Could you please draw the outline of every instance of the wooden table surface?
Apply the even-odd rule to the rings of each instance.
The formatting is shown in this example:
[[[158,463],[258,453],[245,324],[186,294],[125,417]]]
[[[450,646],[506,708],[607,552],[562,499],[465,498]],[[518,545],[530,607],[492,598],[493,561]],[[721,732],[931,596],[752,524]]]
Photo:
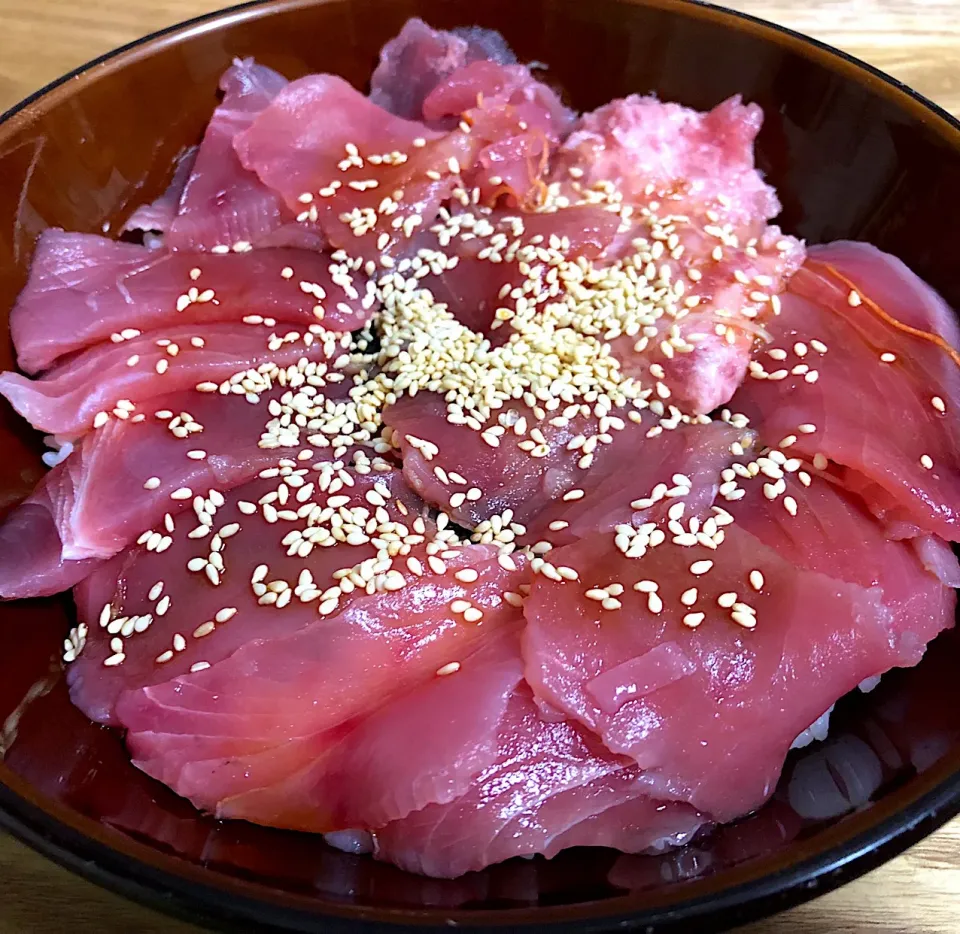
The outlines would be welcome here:
[[[732,0],[726,5],[788,25],[851,52],[901,79],[955,114],[960,115],[960,0]],[[942,934],[960,931],[960,818],[897,859],[844,888],[770,920],[743,928],[743,934]],[[222,6],[211,0],[0,0],[0,112],[55,77],[91,58],[150,31]],[[101,890],[50,863],[18,843],[0,833],[0,934],[58,934],[68,928],[75,934],[118,934],[122,932],[188,934],[199,929],[172,921]]]

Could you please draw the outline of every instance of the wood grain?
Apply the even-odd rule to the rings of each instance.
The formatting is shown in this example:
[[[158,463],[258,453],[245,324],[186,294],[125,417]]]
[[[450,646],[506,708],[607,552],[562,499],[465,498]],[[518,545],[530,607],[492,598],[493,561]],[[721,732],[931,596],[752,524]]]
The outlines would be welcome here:
[[[960,0],[807,0],[802,5],[789,0],[729,0],[728,6],[782,23],[839,47],[887,71],[960,116]],[[944,934],[960,931],[960,818],[896,860],[840,890],[772,919],[743,928],[743,934]],[[0,0],[0,111],[61,74],[91,58],[143,34],[224,5],[205,0]],[[127,934],[192,934],[197,928],[171,921],[76,878],[10,838],[0,835],[0,934],[58,934],[68,928],[76,934]]]

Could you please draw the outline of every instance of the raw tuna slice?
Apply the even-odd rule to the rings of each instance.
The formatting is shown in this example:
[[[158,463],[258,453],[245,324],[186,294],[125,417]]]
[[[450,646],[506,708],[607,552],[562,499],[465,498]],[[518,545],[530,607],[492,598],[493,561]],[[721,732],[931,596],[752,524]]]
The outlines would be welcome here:
[[[837,699],[865,679],[893,666],[915,664],[926,643],[953,621],[955,595],[927,573],[906,546],[885,541],[870,519],[847,501],[831,502],[829,491],[822,495],[823,512],[791,512],[750,490],[739,506],[739,520],[718,529],[725,536],[715,548],[666,542],[647,549],[640,560],[627,558],[608,535],[594,535],[550,554],[551,562],[577,569],[579,581],[558,583],[538,575],[524,609],[528,622],[524,638],[525,674],[539,696],[600,735],[609,750],[631,757],[642,769],[641,783],[655,796],[685,802],[725,822],[758,807],[771,794],[790,744]],[[763,517],[770,510],[782,510],[786,519]]]
[[[612,183],[628,202],[648,203],[652,195],[671,201],[683,201],[685,207],[695,207],[699,216],[709,208],[719,215],[713,223],[730,225],[743,242],[762,234],[768,220],[780,212],[780,205],[773,187],[765,183],[755,166],[754,143],[763,121],[763,112],[757,104],[744,105],[736,95],[704,114],[675,103],[635,95],[613,102],[583,116],[565,140],[557,158],[552,178],[565,187],[574,176],[580,189],[589,189],[597,183]]]
[[[432,224],[440,205],[458,181],[460,167],[470,167],[475,146],[469,135],[458,131],[443,136],[420,123],[398,118],[382,110],[339,77],[315,74],[290,83],[233,143],[242,163],[281,196],[288,208],[314,216],[330,243],[368,261],[378,262],[383,254],[403,252],[417,227]]]
[[[316,411],[290,405],[289,392],[279,386],[264,394],[260,405],[251,405],[243,395],[187,392],[156,398],[146,419],[140,422],[116,419],[83,437],[73,453],[48,473],[33,494],[0,524],[0,597],[11,598],[46,595],[67,589],[90,573],[96,562],[85,559],[107,559],[137,539],[146,529],[163,528],[165,513],[175,517],[188,503],[170,497],[179,490],[216,488],[223,493],[253,478],[261,470],[277,466],[282,459],[295,457],[302,466],[332,458],[332,448],[315,448],[296,432],[281,438],[278,420]],[[312,381],[322,387],[324,399],[342,398],[348,388],[340,383],[326,386],[316,375]],[[267,410],[280,405],[278,418]]]
[[[351,722],[432,678],[455,675],[454,664],[467,659],[476,645],[500,627],[515,624],[517,611],[503,599],[504,592],[517,586],[518,572],[503,569],[488,546],[467,546],[448,559],[443,575],[428,569],[421,578],[405,568],[403,588],[355,596],[336,614],[310,623],[311,608],[290,611],[301,616],[301,628],[281,636],[273,626],[269,638],[257,627],[259,635],[210,668],[183,674],[163,683],[125,693],[117,705],[117,717],[128,730],[127,740],[135,763],[149,774],[159,776],[199,807],[217,813],[219,803],[269,787],[333,752]],[[456,613],[460,599],[484,614],[482,627]],[[332,815],[324,828],[322,813],[312,816],[314,829],[336,830]],[[472,568],[478,576],[472,583],[457,580],[455,572]]]
[[[474,167],[463,176],[467,188],[478,187],[483,203],[492,204],[502,195],[507,195],[514,204],[532,206],[543,202],[546,192],[546,177],[552,153],[574,123],[575,115],[563,105],[554,91],[534,78],[529,68],[516,64],[506,65],[483,59],[458,69],[432,91],[423,103],[423,117],[430,126],[452,127],[462,118],[471,128],[471,136],[481,144]]]
[[[275,193],[262,184],[256,176],[241,165],[233,149],[233,141],[237,134],[248,128],[256,117],[287,84],[286,79],[265,66],[255,64],[252,59],[236,60],[219,81],[225,98],[215,111],[207,128],[192,171],[182,194],[177,215],[169,226],[164,241],[167,248],[187,250],[208,250],[242,244],[260,245],[263,238],[285,225],[294,224],[294,215],[286,209]],[[284,245],[299,245],[289,241]]]
[[[495,31],[476,27],[447,31],[435,30],[418,18],[410,18],[398,35],[386,43],[381,50],[379,63],[371,78],[370,101],[394,115],[410,120],[423,119],[423,102],[429,93],[456,70],[473,61],[489,60],[502,64],[513,64],[517,60],[501,35]]]
[[[455,214],[450,222],[426,235],[419,256],[428,263],[437,250],[457,260],[452,267],[448,258],[436,272],[422,280],[437,302],[443,303],[460,322],[473,330],[487,334],[498,344],[506,340],[513,334],[509,322],[518,299],[523,295],[526,277],[520,269],[520,262],[536,262],[536,247],[554,237],[558,239],[567,258],[593,260],[600,256],[615,239],[619,222],[617,216],[597,206],[581,206],[544,214],[504,210],[480,210]]]
[[[957,328],[952,314],[939,297],[898,260],[867,245],[843,242],[811,249],[810,260],[792,282],[780,317],[768,325],[773,345],[757,353],[748,379],[731,404],[750,418],[771,445],[791,435],[797,439],[789,450],[809,460],[819,455],[835,466],[841,482],[860,494],[896,537],[913,536],[918,528],[957,542],[960,538],[960,360]]]
[[[94,570],[99,562],[95,559],[80,561],[64,561],[62,554],[62,544],[54,515],[56,507],[45,488],[40,488],[26,501],[11,511],[0,524],[0,599],[22,599],[40,596],[50,596],[67,590]]]
[[[517,629],[506,628],[493,634],[474,654],[462,660],[456,677],[435,678],[385,705],[347,734],[332,755],[308,766],[272,786],[220,802],[217,816],[244,818],[265,824],[305,831],[328,828],[331,823],[342,828],[377,828],[427,806],[451,802],[467,792],[473,778],[497,756],[498,731],[509,700],[522,677]],[[517,610],[518,625],[523,615]]]
[[[340,269],[328,256],[300,249],[259,250],[249,254],[207,255],[162,252],[97,236],[50,229],[41,234],[26,286],[11,312],[11,332],[21,368],[32,374],[45,369],[62,355],[111,338],[119,343],[133,331],[145,332],[156,328],[240,321],[254,315],[305,326],[320,321],[331,331],[352,331],[364,325],[372,313],[366,300],[366,280],[360,272],[333,282],[331,268]]]
[[[550,857],[566,847],[581,845],[606,845],[637,853],[669,837],[690,838],[706,819],[684,804],[664,804],[646,797],[638,782],[638,768],[607,752],[571,723],[544,723],[525,686],[514,694],[499,730],[498,759],[479,775],[467,793],[449,804],[434,804],[374,832],[375,855],[408,870],[438,877],[454,877],[512,857],[540,853]]]
[[[318,595],[335,584],[332,573],[376,556],[377,548],[369,542],[340,546],[331,526],[334,513],[342,521],[341,508],[359,506],[371,510],[365,495],[379,488],[385,492],[392,521],[403,521],[410,546],[422,544],[427,531],[421,501],[406,488],[399,473],[378,460],[380,469],[363,475],[337,461],[301,467],[287,460],[284,467],[266,471],[281,478],[261,477],[225,493],[218,486],[196,487],[194,500],[184,500],[187,510],[174,516],[174,531],[159,521],[160,548],[146,540],[96,570],[74,590],[79,618],[90,629],[84,649],[68,671],[73,701],[97,722],[115,723],[114,705],[119,693],[184,675],[199,661],[218,662],[254,638],[284,635],[318,620]],[[311,512],[315,504],[324,521],[313,522],[316,547],[305,548],[303,557],[282,542],[291,530],[306,530],[307,522],[274,515],[283,507],[280,496]],[[279,609],[271,603],[258,603],[266,590],[250,583],[259,565],[269,566],[263,586],[287,580],[291,594]],[[223,572],[210,578],[206,569],[189,570],[188,562],[217,551]],[[104,661],[116,654],[110,643],[118,635],[124,643],[122,664],[104,665]],[[172,647],[177,631],[185,638],[184,648],[162,663],[155,660]],[[124,631],[124,620],[151,617],[148,627],[129,625]],[[209,633],[197,629],[209,620],[216,624]],[[104,606],[108,607],[108,625],[99,625]],[[204,536],[195,529],[208,525],[212,532]],[[225,614],[218,611],[236,607],[236,615]],[[214,543],[214,532],[219,534],[220,551]],[[153,591],[158,580],[164,582],[159,592]],[[304,489],[310,496],[295,498]]]
[[[246,371],[253,371],[247,381],[250,388],[268,389],[272,378],[286,367],[322,362],[330,356],[320,339],[306,344],[302,336],[289,342],[273,341],[262,328],[244,324],[219,323],[206,325],[178,325],[121,341],[96,344],[64,360],[41,377],[33,380],[11,371],[0,374],[0,392],[36,429],[67,438],[77,438],[110,417],[127,418],[137,413],[142,405],[157,396],[182,391],[202,383],[218,384]],[[328,343],[336,348],[337,342],[331,334]],[[195,345],[193,338],[202,341],[202,346]]]
[[[464,415],[452,415],[440,395],[420,393],[401,398],[383,413],[402,455],[405,477],[421,496],[470,529],[481,529],[481,523],[509,511],[511,522],[527,526],[539,539],[553,521],[572,521],[579,531],[589,531],[594,522],[610,528],[620,522],[630,523],[630,501],[648,497],[659,483],[672,490],[674,474],[682,474],[688,480],[701,471],[709,488],[731,457],[731,444],[745,439],[742,432],[724,425],[690,426],[647,434],[658,425],[651,413],[639,424],[616,415],[608,416],[602,433],[600,420],[578,414],[565,424],[552,424],[550,418],[538,419],[530,407],[520,402],[503,408],[477,430],[465,422]]]
[[[921,561],[911,543],[888,541],[882,525],[866,512],[860,499],[828,481],[816,477],[808,487],[791,473],[784,478],[785,487],[779,498],[770,500],[751,491],[742,500],[724,504],[739,526],[798,567],[881,592],[883,605],[889,614],[890,643],[898,655],[898,665],[911,666],[919,661],[931,636],[949,624],[956,598],[951,581],[957,578],[958,562],[947,543],[928,535],[927,562]],[[872,675],[880,675],[886,668],[879,668]],[[785,509],[786,497],[794,501]],[[795,504],[797,515],[791,515]]]
[[[640,301],[650,305],[640,338],[613,321],[608,337],[626,373],[646,380],[655,365],[665,371],[659,378],[679,406],[703,413],[726,403],[745,375],[753,342],[777,306],[774,297],[803,260],[802,244],[767,223],[781,209],[773,188],[765,184],[754,164],[754,141],[763,118],[760,108],[732,98],[705,114],[650,98],[628,97],[584,116],[558,152],[551,177],[550,200],[563,205],[582,202],[606,204],[622,218],[621,236],[609,251],[609,259],[622,258],[626,272],[643,271],[646,295]]]
[[[192,172],[199,147],[191,146],[183,151],[177,159],[171,181],[163,194],[153,202],[142,206],[135,210],[123,227],[120,233],[136,231],[163,233],[168,229],[177,213],[186,183]]]

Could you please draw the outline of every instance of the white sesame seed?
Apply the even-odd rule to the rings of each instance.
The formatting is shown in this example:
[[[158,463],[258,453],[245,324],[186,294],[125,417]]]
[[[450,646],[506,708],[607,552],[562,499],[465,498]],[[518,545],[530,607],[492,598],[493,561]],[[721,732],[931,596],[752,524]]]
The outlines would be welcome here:
[[[689,628],[696,628],[702,623],[705,618],[705,614],[702,612],[692,612],[683,616],[682,620],[683,624]]]
[[[704,559],[692,563],[689,568],[690,573],[694,575],[699,576],[709,572],[713,565],[713,561]]]
[[[460,662],[455,661],[446,664],[437,669],[436,674],[442,677],[455,673],[460,670],[461,666]]]
[[[848,295],[847,299],[848,303],[852,307],[856,307],[862,305],[862,300],[860,294],[854,290],[851,290]]]
[[[920,463],[924,468],[929,470],[933,468],[934,464],[932,459],[929,455],[925,454],[920,457]]]

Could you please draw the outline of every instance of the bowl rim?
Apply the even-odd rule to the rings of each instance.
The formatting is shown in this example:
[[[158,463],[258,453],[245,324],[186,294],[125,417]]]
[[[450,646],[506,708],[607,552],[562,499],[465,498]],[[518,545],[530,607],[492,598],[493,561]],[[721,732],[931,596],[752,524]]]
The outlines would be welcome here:
[[[38,793],[0,760],[0,828],[57,864],[110,891],[164,913],[214,929],[288,932],[327,931],[337,934],[355,934],[357,927],[394,934],[419,927],[457,927],[494,934],[516,927],[554,932],[632,930],[653,934],[669,931],[721,931],[793,907],[857,878],[898,855],[960,813],[960,770],[941,762],[908,782],[912,795],[903,807],[880,800],[870,810],[847,816],[859,830],[829,827],[818,834],[827,839],[816,854],[719,890],[696,881],[682,884],[697,894],[672,904],[629,910],[630,895],[576,905],[495,910],[382,909],[329,902],[317,912],[315,899],[194,865],[123,835]],[[960,121],[931,100],[880,69],[822,41],[757,16],[702,0],[625,0],[632,4],[716,22],[729,27],[745,27],[809,55],[906,108],[944,137],[960,152]],[[31,121],[33,106],[48,98],[55,101],[69,81],[102,69],[109,72],[153,48],[236,22],[341,0],[249,0],[161,28],[96,57],[43,86],[0,114],[0,135],[12,125]]]

